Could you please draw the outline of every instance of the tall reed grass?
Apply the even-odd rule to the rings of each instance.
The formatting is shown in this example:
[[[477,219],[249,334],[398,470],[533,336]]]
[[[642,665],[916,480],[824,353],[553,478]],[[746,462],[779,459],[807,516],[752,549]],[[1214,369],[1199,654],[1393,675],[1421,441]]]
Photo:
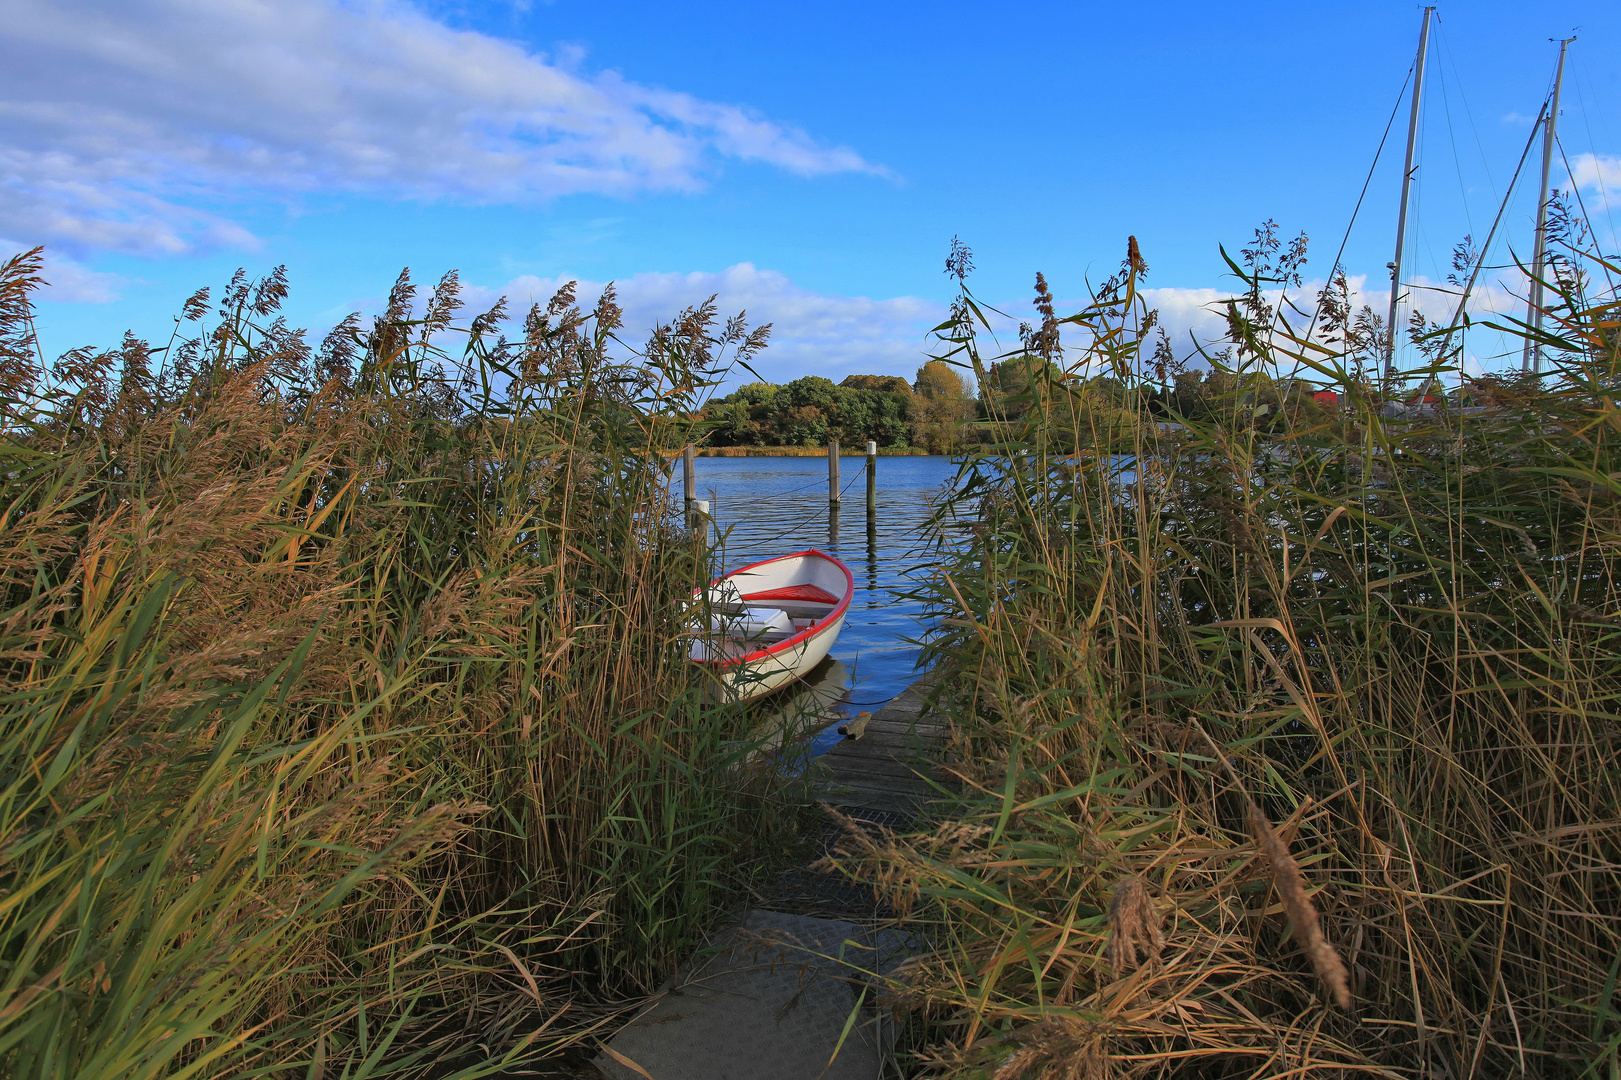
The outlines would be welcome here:
[[[766,331],[717,321],[713,304],[686,311],[633,352],[616,345],[622,319],[610,290],[586,313],[568,288],[530,312],[516,341],[499,337],[504,309],[462,319],[454,273],[422,298],[404,273],[370,327],[351,315],[315,350],[278,313],[288,288],[282,272],[191,297],[162,349],[128,336],[117,350],[76,350],[47,368],[33,340],[30,293],[40,280],[37,250],[0,267],[0,666],[0,1073],[20,1077],[469,1075],[588,1040],[614,1017],[613,1003],[650,988],[769,849],[782,825],[772,776],[738,767],[749,746],[736,712],[707,707],[682,662],[681,602],[707,569],[670,510],[664,454],[686,441],[685,418],[722,363],[760,350]]]
[[[1479,380],[1473,410],[1391,408],[1403,395],[1360,376],[1338,321],[1273,306],[1280,275],[1250,259],[1230,305],[1231,349],[1206,356],[1229,391],[1173,426],[1150,414],[1152,321],[1138,290],[1144,267],[1133,242],[1127,262],[1082,311],[1061,320],[1048,305],[1011,360],[1035,373],[1024,391],[997,406],[998,443],[964,461],[955,510],[975,523],[925,591],[941,627],[928,649],[956,735],[951,764],[961,784],[931,825],[897,837],[851,832],[834,861],[930,928],[934,946],[891,979],[892,1005],[915,1014],[922,1074],[957,1077],[1245,1076],[1621,1077],[1621,653],[1621,354],[1616,303],[1588,301],[1572,279],[1558,281],[1544,375]],[[951,357],[989,381],[976,303],[965,286],[945,336]],[[1347,391],[1344,407],[1322,412],[1280,393],[1276,376],[1295,370]],[[1426,329],[1434,363],[1406,386],[1458,376],[1458,340]],[[1283,397],[1285,410],[1262,416],[1257,403]]]

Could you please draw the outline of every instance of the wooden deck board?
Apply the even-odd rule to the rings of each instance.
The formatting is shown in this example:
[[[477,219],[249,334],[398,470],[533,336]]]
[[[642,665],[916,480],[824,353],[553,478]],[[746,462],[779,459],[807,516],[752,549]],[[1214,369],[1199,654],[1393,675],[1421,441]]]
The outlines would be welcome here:
[[[928,759],[930,750],[937,741],[913,736],[893,736],[869,732],[858,741],[846,741],[837,744],[826,753],[842,756],[890,756],[900,759],[914,757],[924,760]]]
[[[916,735],[898,736],[869,732],[858,740],[847,739],[834,745],[826,752],[838,756],[889,756],[899,760],[916,759],[921,762],[928,762],[939,740]]]
[[[927,762],[871,756],[842,755],[826,759],[828,767],[836,773],[851,772],[906,778],[929,775],[934,767]]]
[[[934,790],[926,777],[934,774],[945,729],[939,719],[925,714],[925,694],[929,683],[925,677],[874,713],[862,738],[838,742],[817,760],[818,795],[832,804],[847,808],[880,810],[911,815]]]

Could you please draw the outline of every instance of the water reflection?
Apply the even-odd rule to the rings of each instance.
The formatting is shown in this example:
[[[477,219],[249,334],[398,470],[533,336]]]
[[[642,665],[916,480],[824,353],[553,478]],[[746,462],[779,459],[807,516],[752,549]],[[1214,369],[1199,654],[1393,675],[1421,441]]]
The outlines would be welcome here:
[[[821,754],[840,739],[836,727],[845,714],[841,707],[849,695],[850,668],[841,661],[829,657],[796,683],[751,706],[756,711],[758,728],[770,732],[763,744],[769,749],[788,748],[779,755],[789,771],[797,772],[792,759],[802,755],[807,758]]]
[[[878,540],[875,509],[869,507],[867,518],[867,587],[870,592],[876,594],[878,590],[878,571],[877,567],[878,551]]]

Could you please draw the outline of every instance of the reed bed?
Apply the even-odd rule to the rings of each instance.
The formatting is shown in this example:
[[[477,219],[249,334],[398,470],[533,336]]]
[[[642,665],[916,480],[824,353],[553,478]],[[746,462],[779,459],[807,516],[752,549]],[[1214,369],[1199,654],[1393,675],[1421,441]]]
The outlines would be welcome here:
[[[1151,416],[1149,394],[1170,380],[1137,286],[1145,269],[1133,243],[1127,261],[1084,310],[1061,320],[1038,281],[1041,321],[1002,362],[1031,372],[1021,393],[996,397],[995,442],[965,461],[954,511],[974,523],[923,591],[940,623],[927,649],[954,732],[955,787],[927,825],[897,836],[851,831],[831,862],[872,885],[927,933],[932,946],[888,979],[891,1006],[911,1016],[917,1075],[988,1078],[1621,1076],[1621,719],[1621,501],[1621,373],[1616,304],[1587,302],[1578,275],[1560,276],[1546,334],[1544,375],[1477,380],[1473,407],[1392,408],[1398,396],[1358,372],[1344,321],[1269,303],[1283,274],[1251,257],[1229,309],[1232,347],[1206,356],[1224,389],[1194,415]],[[992,384],[976,303],[966,285],[944,336],[949,356]],[[1292,370],[1343,388],[1346,401],[1327,411],[1288,397],[1275,378]],[[1458,340],[1422,327],[1433,364],[1406,386],[1457,373]]]
[[[683,664],[682,601],[708,569],[670,509],[664,455],[687,440],[685,420],[722,363],[759,351],[766,336],[703,305],[656,329],[644,349],[624,350],[612,291],[583,313],[569,288],[530,312],[516,341],[499,337],[504,309],[463,318],[453,273],[422,297],[403,273],[371,327],[352,315],[314,349],[278,315],[287,287],[282,272],[189,299],[168,345],[76,350],[47,367],[33,342],[30,301],[41,264],[36,250],[0,267],[0,591],[0,1073],[24,1078],[472,1076],[590,1041],[698,939],[719,905],[743,885],[788,825],[773,775],[743,765],[750,746],[738,711],[709,707]]]

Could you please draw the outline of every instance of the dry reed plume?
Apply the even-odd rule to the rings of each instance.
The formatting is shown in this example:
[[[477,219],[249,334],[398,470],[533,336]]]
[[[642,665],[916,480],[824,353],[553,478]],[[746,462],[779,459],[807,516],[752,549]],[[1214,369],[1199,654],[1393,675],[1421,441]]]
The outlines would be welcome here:
[[[1259,807],[1252,801],[1249,806],[1249,826],[1258,846],[1270,865],[1273,883],[1283,901],[1293,934],[1304,950],[1315,972],[1341,1008],[1348,1009],[1353,1005],[1348,974],[1338,952],[1323,935],[1318,914],[1310,899],[1300,868]]]
[[[1414,335],[1429,364],[1399,395],[1360,374],[1383,340],[1370,313],[1355,318],[1330,288],[1318,321],[1269,299],[1299,276],[1305,238],[1285,250],[1268,225],[1238,263],[1242,287],[1226,306],[1232,335],[1201,381],[1183,376],[1138,287],[1146,268],[1135,252],[1083,310],[1061,320],[1038,283],[1039,325],[1011,355],[982,358],[966,287],[943,337],[952,359],[974,369],[991,412],[984,451],[966,460],[951,515],[969,528],[940,549],[941,569],[921,592],[940,620],[926,655],[943,676],[938,701],[953,721],[957,784],[925,831],[873,841],[851,833],[834,861],[929,927],[934,946],[891,980],[892,1003],[915,1016],[911,1037],[920,1074],[956,1077],[1614,1076],[1621,1067],[1621,718],[1621,622],[1621,366],[1614,301],[1588,299],[1574,252],[1561,263],[1543,377],[1464,381],[1463,399],[1414,409],[1401,403],[1438,377],[1458,381],[1459,340],[1424,324]],[[1345,395],[1325,408],[1282,378],[1294,370]]]
[[[697,937],[710,915],[772,844],[777,826],[770,780],[730,769],[748,747],[735,715],[704,707],[681,662],[680,602],[707,569],[671,514],[663,454],[686,439],[684,416],[725,357],[758,351],[765,337],[700,305],[655,331],[641,354],[613,354],[620,318],[611,290],[583,313],[569,289],[529,313],[516,341],[499,337],[503,309],[462,319],[454,274],[421,298],[403,273],[372,327],[351,315],[315,350],[277,314],[288,288],[281,272],[187,300],[174,342],[158,350],[129,335],[116,350],[78,349],[47,366],[32,341],[29,292],[39,282],[37,250],[0,266],[0,666],[0,1070],[13,1077],[477,1075],[591,1038]]]
[[[1118,974],[1125,974],[1139,965],[1139,949],[1143,960],[1154,961],[1164,946],[1161,916],[1156,909],[1141,877],[1128,874],[1119,879],[1113,887],[1108,910],[1108,950],[1110,967]]]

